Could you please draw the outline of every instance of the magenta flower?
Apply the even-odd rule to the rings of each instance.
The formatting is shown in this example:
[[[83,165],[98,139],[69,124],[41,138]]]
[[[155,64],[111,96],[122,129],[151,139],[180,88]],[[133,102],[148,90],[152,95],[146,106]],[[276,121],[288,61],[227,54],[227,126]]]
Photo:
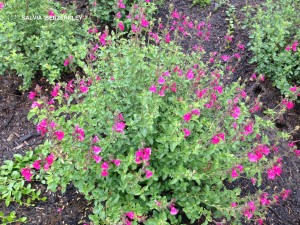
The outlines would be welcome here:
[[[124,129],[126,125],[124,122],[116,122],[113,127],[113,130],[117,131],[116,132],[124,134]]]
[[[222,55],[221,58],[224,62],[228,62],[230,60],[230,56],[226,55]]]
[[[173,19],[180,19],[180,15],[177,11],[173,11],[171,15]]]
[[[99,142],[100,141],[97,135],[95,136],[94,137],[92,142],[95,143]]]
[[[225,134],[224,133],[220,133],[215,135],[214,135],[212,139],[211,140],[212,144],[218,144],[221,140],[224,141],[225,139]]]
[[[124,31],[124,25],[122,21],[120,23],[119,21],[118,28],[122,31]]]
[[[231,177],[234,178],[238,177],[239,175],[236,170],[237,169],[232,169],[231,173]]]
[[[119,8],[124,9],[125,9],[125,4],[123,4],[122,0],[119,0],[118,5]]]
[[[46,135],[44,134],[47,133],[48,130],[47,127],[48,126],[47,121],[48,120],[44,119],[38,124],[37,125],[37,130],[42,136]]]
[[[253,186],[254,185],[256,184],[256,178],[251,178],[251,182]]]
[[[149,170],[145,170],[145,174],[147,179],[153,176],[153,172]]]
[[[121,162],[121,160],[117,159],[112,160],[112,161],[118,168],[120,166]]]
[[[170,35],[168,32],[165,37],[165,41],[166,43],[170,43],[171,40]]]
[[[192,115],[196,115],[200,116],[200,110],[196,109],[193,109],[191,112]]]
[[[291,47],[294,52],[296,52],[297,51],[298,41],[295,41],[292,45],[292,47]]]
[[[133,33],[135,33],[139,32],[139,28],[134,24],[132,24],[131,27]]]
[[[183,129],[184,135],[185,139],[187,137],[191,134],[191,131],[189,129],[185,128]]]
[[[245,210],[244,213],[243,213],[245,217],[249,220],[253,217],[253,213],[251,211],[247,210]]]
[[[103,33],[100,37],[99,35],[99,41],[101,42],[102,46],[105,46],[106,45],[106,41],[107,33]]]
[[[245,46],[243,44],[239,44],[237,45],[240,50],[245,50]]]
[[[48,155],[45,159],[48,165],[51,166],[53,164],[54,160],[55,157],[53,153],[52,153]]]
[[[55,17],[55,12],[54,14],[53,10],[49,10],[48,12],[48,16],[53,17]]]
[[[293,87],[289,88],[290,91],[295,92],[297,91],[297,86],[296,85]]]
[[[31,91],[28,96],[28,97],[30,100],[34,100],[35,96],[36,98],[36,93],[37,92]]]
[[[281,192],[281,194],[280,194],[283,200],[287,199],[289,196],[291,192],[291,190],[283,190],[285,191]]]
[[[98,155],[102,150],[103,149],[97,146],[92,146],[92,148],[94,152],[94,154]]]
[[[187,122],[191,120],[192,114],[191,113],[187,113],[183,116],[183,120]]]
[[[100,163],[100,162],[102,159],[102,157],[97,155],[93,155],[93,159],[94,159],[96,163]]]
[[[101,173],[101,176],[105,177],[108,176],[108,171],[105,169],[103,169]]]
[[[139,164],[143,162],[148,162],[150,159],[151,152],[151,148],[145,148],[143,149],[138,149],[140,150],[136,151],[135,156],[135,160],[136,164]]]
[[[218,91],[219,94],[222,94],[223,90],[222,86],[216,86],[215,85],[214,90]]]
[[[5,6],[3,2],[0,2],[0,9],[1,11],[4,7]]]
[[[235,106],[232,110],[231,114],[230,114],[235,120],[238,119],[239,115],[240,117],[241,112],[240,108]]]
[[[232,209],[233,208],[237,206],[239,205],[235,202],[232,202],[231,205]]]
[[[64,65],[66,68],[70,63],[69,59],[65,59],[64,62],[63,66]]]
[[[121,12],[117,12],[119,13],[116,13],[116,18],[119,19],[121,18]]]
[[[86,85],[82,84],[81,83],[80,88],[81,93],[87,93],[89,89]]]
[[[156,86],[154,85],[152,85],[149,89],[150,92],[155,93],[157,90]]]
[[[194,78],[194,74],[192,70],[189,70],[186,75],[187,79],[190,80]]]
[[[75,127],[75,132],[74,133],[79,140],[79,141],[83,141],[85,136],[85,133],[83,128],[80,128],[77,124]]]
[[[54,133],[59,141],[63,139],[64,137],[64,132],[60,130],[56,131]]]
[[[176,215],[178,213],[178,209],[174,208],[176,207],[171,206],[170,209],[170,214],[172,215]]]
[[[21,171],[22,176],[26,179],[24,180],[31,181],[32,173],[31,175],[31,170],[28,168],[22,168]]]
[[[35,170],[40,170],[41,167],[40,162],[41,164],[41,160],[37,160],[32,164],[33,168],[37,169]]]
[[[165,80],[163,76],[160,76],[158,79],[158,84],[162,84],[161,85],[165,83]]]
[[[127,216],[129,219],[134,220],[135,215],[133,211],[129,211],[131,212],[128,212],[124,215]]]
[[[31,108],[35,108],[36,107],[40,108],[41,107],[41,103],[40,105],[39,103],[35,101],[35,102],[32,103]]]
[[[149,21],[148,21],[144,18],[142,18],[141,22],[141,26],[147,28],[149,25]]]
[[[103,162],[103,165],[102,163],[101,168],[106,170],[109,169],[109,163],[107,162]]]
[[[300,150],[294,150],[295,155],[299,157],[300,157]]]
[[[289,45],[287,46],[286,46],[285,50],[288,51],[290,51],[291,50],[291,46]]]
[[[266,205],[266,206],[270,204],[271,202],[268,198],[267,199],[268,195],[267,193],[263,193],[260,197],[260,204],[262,205]]]
[[[256,154],[252,153],[248,153],[248,158],[250,162],[258,162],[258,158]]]
[[[54,97],[58,96],[58,93],[60,89],[60,85],[58,84],[56,84],[51,93],[52,96]]]

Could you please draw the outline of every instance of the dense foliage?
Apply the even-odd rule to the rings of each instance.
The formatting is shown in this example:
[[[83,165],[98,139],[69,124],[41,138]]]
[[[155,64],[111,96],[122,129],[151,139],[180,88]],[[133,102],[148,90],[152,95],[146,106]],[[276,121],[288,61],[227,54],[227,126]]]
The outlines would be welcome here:
[[[257,64],[257,72],[268,76],[282,92],[282,93],[287,91],[291,84],[300,84],[300,51],[298,45],[300,38],[300,15],[299,17],[300,2],[291,0],[279,0],[281,1],[268,0],[263,6],[259,8],[255,17],[251,18],[250,22],[252,29],[250,49],[253,51],[254,55],[252,62]]]
[[[40,1],[36,0],[30,1],[23,1],[9,0],[5,2],[5,7],[0,12],[0,43],[1,47],[0,52],[0,75],[6,71],[22,76],[24,81],[23,88],[29,88],[31,81],[37,74],[41,74],[51,83],[60,78],[62,73],[70,70],[68,66],[75,68],[78,66],[82,66],[83,60],[86,56],[87,48],[86,41],[84,38],[87,33],[87,29],[80,25],[80,21],[84,18],[76,16],[72,12],[62,8],[60,5],[49,1]],[[69,59],[71,65],[63,62]]]

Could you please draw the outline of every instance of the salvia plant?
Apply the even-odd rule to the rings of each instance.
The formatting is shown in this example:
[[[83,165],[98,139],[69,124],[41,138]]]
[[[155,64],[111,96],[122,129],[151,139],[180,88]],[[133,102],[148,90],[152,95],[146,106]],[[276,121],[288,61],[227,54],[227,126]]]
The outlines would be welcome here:
[[[257,72],[265,75],[273,81],[276,87],[280,89],[282,93],[287,93],[290,86],[292,83],[300,84],[300,68],[299,64],[300,56],[299,46],[300,35],[299,28],[300,22],[298,13],[300,6],[299,1],[285,0],[276,1],[268,0],[257,12],[256,16],[250,20],[248,26],[252,29],[252,33],[250,36],[250,48],[253,52],[254,56],[251,61],[257,65]]]
[[[125,33],[123,18],[117,18],[115,32],[108,29],[93,32],[94,40],[89,44],[87,62],[83,67],[86,77],[78,73],[76,78],[66,83],[56,83],[49,96],[43,94],[43,87],[37,86],[28,96],[33,102],[28,118],[32,118],[37,125],[37,129],[45,138],[45,142],[38,147],[35,160],[20,169],[21,174],[27,182],[37,179],[45,179],[49,189],[55,192],[59,186],[63,192],[71,181],[85,197],[94,203],[93,213],[90,217],[94,224],[124,224],[128,225],[145,224],[181,224],[183,214],[193,221],[202,217],[204,224],[230,221],[234,224],[240,224],[240,218],[262,224],[264,219],[264,210],[271,205],[286,199],[291,191],[286,189],[272,195],[266,190],[261,190],[254,194],[241,193],[242,188],[238,186],[232,187],[231,183],[238,179],[247,179],[251,185],[260,187],[263,179],[275,179],[281,175],[283,169],[282,156],[286,154],[300,155],[300,150],[296,149],[294,142],[284,145],[299,127],[289,133],[277,131],[273,120],[295,106],[293,102],[300,91],[298,87],[292,87],[284,100],[274,109],[267,110],[263,119],[255,114],[263,109],[259,97],[252,103],[244,89],[244,84],[236,82],[229,86],[224,86],[222,81],[231,76],[245,48],[242,42],[237,45],[232,55],[225,55],[219,52],[206,53],[201,43],[210,39],[210,24],[206,21],[192,21],[172,8],[168,24],[159,23],[156,28],[153,21],[148,20],[144,6],[134,6],[129,19],[131,23],[129,32]],[[194,35],[200,42],[187,53],[178,45],[181,40]],[[231,44],[231,40],[225,37],[224,44]],[[282,148],[290,149],[283,152]],[[127,38],[122,38],[126,34]]]
[[[85,22],[84,16],[76,16],[72,11],[62,8],[60,4],[49,1],[24,1],[8,0],[3,3],[0,12],[0,74],[4,74],[4,72],[13,73],[23,77],[23,88],[25,89],[29,87],[33,78],[39,74],[47,79],[51,83],[60,78],[62,73],[71,71],[67,67],[69,64],[74,69],[81,66],[86,56],[86,51],[87,47],[84,39],[87,35],[85,25],[88,21]],[[85,23],[81,27],[80,23]]]

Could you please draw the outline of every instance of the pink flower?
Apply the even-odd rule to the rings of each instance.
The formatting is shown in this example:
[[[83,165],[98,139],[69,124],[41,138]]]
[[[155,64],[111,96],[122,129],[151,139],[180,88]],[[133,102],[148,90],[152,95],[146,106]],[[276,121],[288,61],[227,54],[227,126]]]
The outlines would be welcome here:
[[[135,162],[138,164],[142,163],[142,161],[146,162],[150,160],[151,150],[151,148],[146,148],[144,149],[138,149],[140,150],[136,151],[135,156]]]
[[[192,70],[189,70],[186,75],[187,79],[190,80],[194,78],[194,74]]]
[[[165,41],[166,43],[170,43],[171,40],[170,35],[168,32],[165,37]]]
[[[295,92],[297,91],[297,86],[296,85],[293,87],[289,88],[290,91]]]
[[[117,159],[112,160],[112,161],[118,168],[120,166],[121,162],[121,160]]]
[[[177,11],[173,11],[171,15],[173,19],[180,19],[180,15]]]
[[[106,169],[106,171],[109,167],[109,166],[108,162],[103,162],[103,164],[101,166],[102,169]]]
[[[145,0],[146,3],[150,3],[150,0]]]
[[[123,122],[118,122],[114,124],[113,129],[114,130],[119,133],[125,134],[124,133],[124,129],[126,126],[127,125]]]
[[[196,115],[200,116],[200,110],[196,109],[192,110],[191,113],[192,115]]]
[[[239,115],[240,117],[241,112],[240,108],[235,106],[232,111],[230,115],[236,120],[237,118],[238,120]]]
[[[253,122],[250,122],[249,124],[244,127],[244,131],[243,134],[247,136],[248,135],[252,133],[253,133]]]
[[[153,176],[153,172],[149,170],[145,170],[145,174],[147,179]]]
[[[239,176],[239,175],[236,170],[237,169],[232,169],[231,176],[233,178],[235,178]]]
[[[288,109],[292,109],[294,107],[294,103],[290,101],[289,100],[286,104],[286,108]]]
[[[263,193],[260,197],[260,204],[262,205],[266,205],[266,206],[270,204],[272,202],[267,198],[268,194],[267,193]]]
[[[56,136],[58,140],[62,140],[64,137],[64,132],[60,130],[56,131],[54,133]]]
[[[102,159],[102,157],[97,155],[93,155],[93,159],[94,159],[96,163],[100,163],[100,162]]]
[[[135,33],[139,32],[139,31],[138,27],[134,24],[132,24],[131,27],[133,33]]]
[[[103,149],[97,146],[92,146],[92,148],[94,152],[94,154],[98,155],[102,150]]]
[[[65,59],[64,62],[64,66],[67,67],[70,63],[69,59]]]
[[[268,179],[273,180],[277,177],[276,176],[275,172],[272,168],[267,170],[268,175]]]
[[[227,42],[231,42],[233,40],[233,36],[231,35],[227,35],[226,34],[225,39]]]
[[[154,85],[152,85],[149,89],[150,92],[155,93],[157,90],[156,86]]]
[[[54,97],[58,96],[58,93],[60,89],[60,85],[58,84],[56,84],[51,93],[52,96]]]
[[[225,138],[225,134],[224,133],[221,133],[217,134],[214,136],[213,137],[211,140],[212,144],[218,144],[222,139],[224,142]]]
[[[240,50],[244,50],[245,48],[246,47],[242,44],[239,44],[237,45]]]
[[[53,17],[55,17],[55,13],[51,10],[48,11],[48,16]]]
[[[105,177],[108,176],[108,171],[105,169],[103,169],[101,173],[101,176]]]
[[[31,175],[31,170],[28,168],[22,168],[21,171],[22,176],[28,181],[31,181],[32,173]]]
[[[100,37],[99,35],[99,41],[101,42],[102,46],[105,46],[106,45],[106,41],[107,33],[103,33]]]
[[[183,129],[184,135],[185,139],[187,137],[191,134],[191,131],[189,129],[185,128]]]
[[[187,122],[191,120],[192,114],[191,113],[187,113],[183,116],[183,120]]]
[[[245,210],[244,213],[243,213],[246,218],[248,218],[248,220],[252,218],[253,214],[253,213],[248,210]]]
[[[170,209],[170,214],[172,215],[176,215],[178,213],[178,209],[174,208],[176,207],[171,206]]]
[[[281,194],[280,194],[283,200],[287,199],[289,196],[291,192],[291,190],[283,190],[285,191],[281,192]]]
[[[81,93],[87,93],[89,89],[86,85],[82,84],[81,83],[80,88]]]
[[[124,31],[124,26],[123,22],[119,22],[118,27],[121,31]]]
[[[135,215],[136,214],[132,211],[128,212],[124,215],[127,216],[129,219],[134,220]]]
[[[214,90],[218,91],[219,94],[222,94],[223,90],[222,86],[216,86],[215,85]]]
[[[158,79],[158,84],[162,84],[161,85],[165,83],[165,80],[163,76],[160,76]]]
[[[224,62],[228,62],[230,60],[230,56],[226,55],[222,55],[221,58]]]
[[[40,108],[41,107],[41,103],[40,105],[39,103],[35,101],[35,102],[32,103],[31,108],[35,108],[36,107]]]
[[[3,2],[0,2],[0,9],[1,11],[4,7],[5,6]]]
[[[40,162],[41,164],[41,160],[37,160],[32,164],[33,168],[36,168],[34,169],[39,170],[41,167]]]
[[[298,41],[295,41],[292,45],[292,49],[295,53],[297,51]]]
[[[287,46],[286,46],[285,50],[288,51],[290,51],[291,50],[291,46],[289,45]]]
[[[98,136],[94,136],[93,141],[91,142],[95,143],[99,142],[99,140]]]
[[[121,12],[119,12],[116,14],[116,18],[120,19],[121,17]]]
[[[256,178],[251,178],[252,185],[255,185],[256,183]]]
[[[263,220],[261,219],[257,219],[257,221],[258,225],[263,225]]]
[[[142,18],[141,22],[141,26],[147,28],[149,24],[149,22],[144,18]]]
[[[248,153],[248,158],[250,162],[258,162],[258,158],[256,154],[252,153]]]
[[[52,153],[48,155],[45,159],[48,165],[51,166],[53,164],[54,160],[55,157],[53,153]]]
[[[36,98],[36,93],[37,92],[31,91],[28,96],[28,97],[30,100],[34,100],[35,96]]]
[[[300,150],[294,150],[295,155],[299,157],[300,157]]]
[[[118,5],[118,7],[124,9],[125,7],[125,6],[122,1],[123,0],[119,0]]]
[[[41,134],[43,137],[48,130],[47,127],[48,126],[47,121],[48,120],[44,119],[37,125],[37,130],[40,134],[41,132]]]
[[[83,141],[85,136],[85,133],[83,128],[81,128],[77,125],[75,126],[75,130],[74,134],[76,134],[76,137],[80,140],[78,141]]]
[[[233,208],[237,206],[239,205],[235,202],[232,202],[231,205],[232,209]]]

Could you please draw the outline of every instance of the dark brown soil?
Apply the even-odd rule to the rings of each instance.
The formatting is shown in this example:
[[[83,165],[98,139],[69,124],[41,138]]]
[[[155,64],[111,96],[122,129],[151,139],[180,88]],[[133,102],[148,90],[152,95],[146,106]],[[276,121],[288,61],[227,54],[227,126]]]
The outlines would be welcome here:
[[[26,151],[35,147],[43,142],[43,138],[36,135],[36,129],[32,122],[27,120],[27,114],[30,109],[31,103],[27,98],[28,92],[20,92],[18,89],[22,82],[19,77],[6,75],[0,77],[0,165],[7,159],[12,159],[14,153],[18,153],[22,154]],[[63,195],[61,192],[53,193],[46,191],[46,186],[35,182],[35,186],[42,191],[42,196],[48,197],[46,202],[36,202],[36,206],[26,207],[13,204],[6,208],[3,203],[0,203],[0,211],[7,213],[13,210],[17,212],[17,217],[26,216],[28,220],[27,224],[33,225],[38,224],[44,225],[57,224],[66,224],[70,225],[81,224],[88,222],[87,214],[91,212],[91,207],[82,195],[81,196],[71,184]],[[284,158],[283,162],[283,173],[281,177],[273,181],[264,180],[263,187],[269,186],[271,191],[281,190],[283,188],[292,190],[291,196],[287,200],[269,208],[265,224],[272,225],[295,225],[300,224],[300,179],[299,174],[300,160],[291,155]],[[215,51],[219,51],[224,42],[224,37],[227,31],[228,20],[226,22],[226,14],[227,6],[221,6],[216,8],[217,1],[213,1],[212,5],[202,9],[197,6],[191,8],[191,1],[183,0],[166,0],[164,6],[160,8],[157,17],[161,17],[165,22],[165,16],[168,12],[168,7],[171,2],[178,11],[188,16],[193,20],[203,21],[211,12],[211,22],[212,26],[211,35],[211,41],[205,43],[204,47],[207,52]],[[258,83],[250,81],[246,82],[246,89],[252,100],[260,94],[265,108],[274,107],[282,98],[279,91],[272,87],[270,80]],[[239,77],[246,81],[254,72],[255,66],[248,63],[252,56],[250,51],[246,51],[242,57],[241,62],[237,68],[233,76],[226,80],[226,84],[237,81]],[[290,130],[295,126],[300,124],[300,105],[296,105],[294,109],[289,111],[278,123],[278,128],[284,130]],[[236,26],[234,34],[234,41],[233,45],[240,41],[246,45],[248,42],[248,31],[241,29],[241,26]],[[230,3],[236,6],[236,19],[241,22],[243,18],[242,7],[246,4],[246,0],[231,0]],[[187,49],[194,44],[192,39],[186,39],[182,44],[183,48]],[[82,6],[79,12],[85,12],[86,6],[83,1],[77,1],[79,6]],[[256,190],[246,184],[244,192],[255,192]],[[249,0],[248,3],[255,7],[261,1]],[[300,140],[300,133],[294,136],[294,140]],[[31,136],[24,141],[22,139],[27,135]],[[38,80],[36,82],[44,85],[42,81]],[[200,220],[193,224],[201,224]],[[251,224],[246,221],[245,224]],[[71,1],[64,1],[67,3]]]

